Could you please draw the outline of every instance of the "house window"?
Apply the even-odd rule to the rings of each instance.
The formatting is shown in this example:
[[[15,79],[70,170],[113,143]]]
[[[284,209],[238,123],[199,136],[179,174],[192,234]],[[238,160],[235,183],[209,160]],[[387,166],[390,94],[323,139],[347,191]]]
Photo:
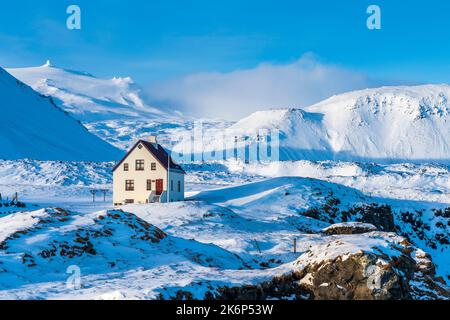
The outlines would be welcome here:
[[[134,191],[134,180],[126,180],[125,186],[125,190],[128,191]]]
[[[144,171],[144,160],[136,160],[136,171]]]
[[[151,191],[152,189],[152,180],[147,180],[147,191]]]
[[[125,202],[127,204],[133,204],[134,203],[134,199],[126,199]]]
[[[156,169],[156,163],[151,163],[151,169],[152,171],[156,171],[157,167]]]
[[[130,164],[126,163],[124,165],[124,171],[129,171],[129,165]]]
[[[181,192],[181,181],[178,181],[178,192]]]
[[[175,190],[174,189],[174,184],[172,179],[171,181],[171,191]]]

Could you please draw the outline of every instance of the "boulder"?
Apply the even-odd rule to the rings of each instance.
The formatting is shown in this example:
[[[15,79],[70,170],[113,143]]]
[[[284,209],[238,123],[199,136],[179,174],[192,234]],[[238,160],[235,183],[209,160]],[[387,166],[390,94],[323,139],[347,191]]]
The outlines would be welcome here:
[[[373,232],[362,235],[332,236],[327,242],[312,247],[295,261],[294,265],[298,268],[299,284],[302,289],[309,291],[313,299],[320,300],[383,300],[449,298],[448,292],[434,276],[434,266],[429,257],[423,258],[423,252],[410,245],[406,239],[391,233]],[[422,261],[418,263],[419,256]]]
[[[329,235],[340,235],[361,234],[376,231],[377,229],[374,225],[366,223],[356,222],[346,222],[342,223],[334,224],[322,230],[322,233]]]

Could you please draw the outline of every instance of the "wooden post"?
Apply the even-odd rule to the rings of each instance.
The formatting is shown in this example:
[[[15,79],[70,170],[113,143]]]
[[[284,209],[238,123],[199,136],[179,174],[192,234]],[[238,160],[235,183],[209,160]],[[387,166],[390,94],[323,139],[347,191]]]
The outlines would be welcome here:
[[[96,190],[90,190],[91,193],[93,197],[93,203],[95,203],[95,198]]]
[[[298,239],[294,238],[294,254],[298,253],[297,252],[297,240]]]
[[[105,203],[106,201],[106,194],[107,190],[103,190],[104,200]]]

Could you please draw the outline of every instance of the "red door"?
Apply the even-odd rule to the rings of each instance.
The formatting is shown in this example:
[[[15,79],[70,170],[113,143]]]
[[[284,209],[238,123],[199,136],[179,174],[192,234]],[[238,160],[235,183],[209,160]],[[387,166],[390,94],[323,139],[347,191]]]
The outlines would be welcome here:
[[[156,180],[156,195],[160,196],[163,192],[163,179],[160,179]]]

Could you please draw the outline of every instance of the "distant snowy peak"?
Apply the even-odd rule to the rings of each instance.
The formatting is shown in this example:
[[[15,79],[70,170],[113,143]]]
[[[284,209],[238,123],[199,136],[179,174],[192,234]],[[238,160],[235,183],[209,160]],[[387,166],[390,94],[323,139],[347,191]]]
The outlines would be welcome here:
[[[416,119],[421,119],[430,116],[436,116],[441,117],[449,115],[450,105],[449,107],[450,85],[442,85],[405,86],[395,87],[386,87],[356,91],[335,96],[308,108],[305,110],[316,112],[333,112],[328,109],[334,109],[334,112],[358,110],[364,109],[364,111],[384,115],[392,113],[406,115]]]
[[[450,85],[425,85],[412,87],[387,87],[357,91],[334,96],[318,104],[302,109],[282,109],[257,112],[238,122],[230,128],[234,135],[254,134],[259,129],[278,129],[280,133],[280,152],[281,160],[337,160],[371,162],[428,161],[450,163]]]
[[[17,78],[30,86],[35,90],[45,95],[52,96],[63,109],[72,114],[79,120],[88,122],[101,120],[143,118],[163,118],[168,116],[161,111],[147,105],[141,95],[141,89],[128,77],[124,78],[100,79],[95,77],[89,73],[55,67],[49,60],[45,64],[39,67],[6,69]]]

